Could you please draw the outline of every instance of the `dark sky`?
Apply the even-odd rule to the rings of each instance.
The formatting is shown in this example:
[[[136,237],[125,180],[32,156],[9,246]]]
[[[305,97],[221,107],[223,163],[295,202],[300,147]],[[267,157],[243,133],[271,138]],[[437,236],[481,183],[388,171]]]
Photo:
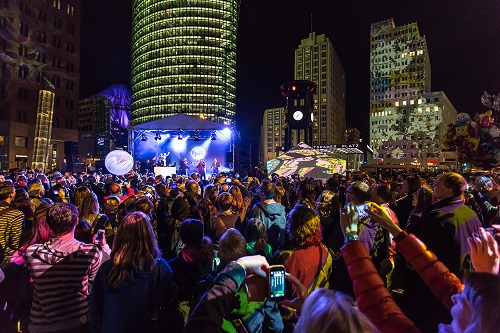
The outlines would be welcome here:
[[[497,94],[500,90],[500,0],[382,0],[243,0],[241,4],[237,51],[237,125],[244,137],[257,137],[264,109],[283,106],[284,102],[279,89],[281,84],[293,79],[294,51],[311,30],[311,13],[313,17],[313,30],[318,34],[326,34],[330,39],[343,65],[346,75],[347,121],[350,126],[360,129],[364,138],[368,140],[369,102],[369,32],[371,23],[393,17],[397,26],[418,21],[420,34],[426,36],[432,69],[432,91],[443,90],[459,112],[481,113],[487,110],[479,101],[484,90]],[[82,0],[81,52],[81,97],[86,97],[99,92],[114,83],[130,84],[131,0]]]

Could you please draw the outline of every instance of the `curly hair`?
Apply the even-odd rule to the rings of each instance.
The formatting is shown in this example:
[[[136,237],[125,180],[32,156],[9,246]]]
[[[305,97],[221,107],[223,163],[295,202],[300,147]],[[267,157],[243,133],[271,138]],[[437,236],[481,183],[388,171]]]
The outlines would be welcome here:
[[[47,223],[54,235],[54,236],[58,236],[66,234],[73,230],[75,228],[78,217],[78,210],[76,206],[72,204],[68,203],[57,203],[50,208],[47,215]]]
[[[320,221],[319,216],[311,209],[302,205],[296,205],[289,213],[287,216],[287,222],[286,229],[290,240],[301,246],[310,246],[319,245],[322,239]]]

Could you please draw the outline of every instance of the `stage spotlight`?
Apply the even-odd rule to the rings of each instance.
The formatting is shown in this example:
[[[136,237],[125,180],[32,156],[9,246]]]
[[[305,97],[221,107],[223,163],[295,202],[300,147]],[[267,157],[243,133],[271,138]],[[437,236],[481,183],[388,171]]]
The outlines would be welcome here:
[[[194,141],[199,141],[199,131],[197,131],[199,130],[195,131],[194,136]]]
[[[230,138],[231,133],[231,129],[229,128],[224,128],[221,132],[221,134],[227,138]]]
[[[141,137],[141,141],[147,141],[148,139],[145,133],[142,133]]]
[[[214,129],[211,134],[211,140],[217,140],[217,137],[216,132]]]
[[[182,130],[180,128],[177,134],[178,134],[178,140],[183,140]]]
[[[161,136],[159,131],[157,131],[154,139],[157,141],[161,140]]]

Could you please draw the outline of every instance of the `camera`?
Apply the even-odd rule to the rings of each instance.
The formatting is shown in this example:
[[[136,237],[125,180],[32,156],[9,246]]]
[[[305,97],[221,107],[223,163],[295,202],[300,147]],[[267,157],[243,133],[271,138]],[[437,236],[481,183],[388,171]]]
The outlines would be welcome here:
[[[285,267],[281,265],[275,265],[269,267],[269,300],[276,302],[284,300],[285,298],[286,285],[285,280]]]

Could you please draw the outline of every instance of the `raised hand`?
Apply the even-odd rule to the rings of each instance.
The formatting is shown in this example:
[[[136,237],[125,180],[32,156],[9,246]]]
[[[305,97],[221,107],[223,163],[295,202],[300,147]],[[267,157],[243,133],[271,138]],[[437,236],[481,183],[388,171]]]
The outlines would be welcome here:
[[[306,287],[302,285],[302,284],[297,278],[292,275],[288,273],[286,273],[286,279],[292,283],[295,287],[297,291],[297,297],[292,300],[284,300],[279,303],[279,304],[287,306],[291,308],[296,309],[299,314],[302,306],[306,299],[308,295],[308,291]]]
[[[341,227],[344,234],[344,236],[355,235],[357,234],[359,217],[359,213],[355,205],[352,202],[348,203],[341,209],[340,220]]]
[[[366,210],[370,218],[374,220],[378,223],[385,229],[395,236],[402,232],[398,225],[391,219],[387,211],[381,206],[373,202],[367,202],[368,210]]]
[[[264,277],[267,277],[267,272],[269,268],[269,265],[267,261],[264,256],[258,255],[252,256],[247,256],[237,259],[235,262],[244,268],[247,275],[253,274]]]
[[[499,274],[500,262],[500,255],[497,242],[494,236],[481,227],[477,232],[467,239],[471,252],[471,259],[474,269],[478,272],[485,272],[495,274]]]

